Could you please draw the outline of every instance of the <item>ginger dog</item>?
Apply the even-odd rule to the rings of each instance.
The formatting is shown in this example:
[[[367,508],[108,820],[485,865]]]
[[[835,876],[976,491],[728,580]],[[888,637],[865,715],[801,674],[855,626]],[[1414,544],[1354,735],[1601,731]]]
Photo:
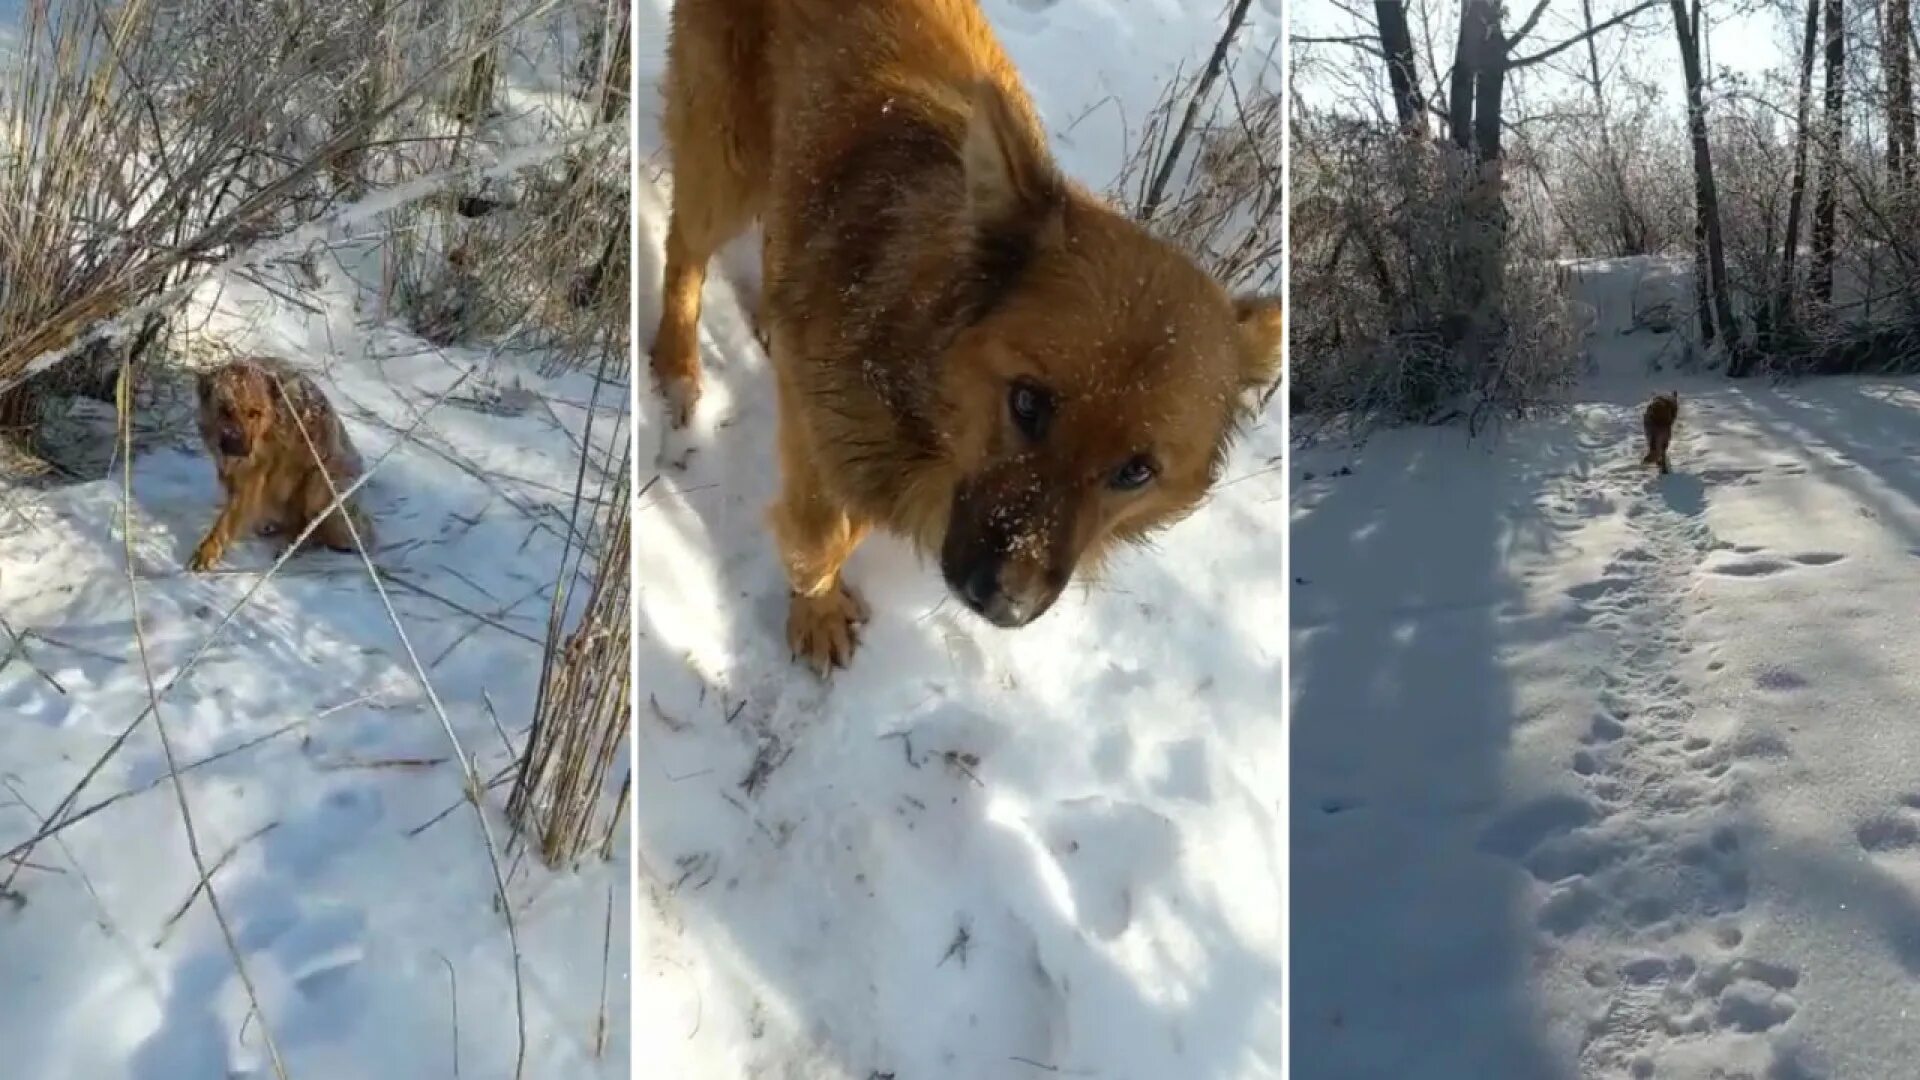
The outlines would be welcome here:
[[[824,673],[850,659],[868,607],[844,584],[841,567],[869,530],[883,528],[935,555],[952,596],[998,627],[1021,627],[1048,611],[1076,571],[1196,509],[1219,474],[1233,433],[1275,374],[1283,328],[1277,300],[1232,297],[1190,258],[1066,178],[1054,162],[1028,96],[974,0],[681,0],[673,7],[663,123],[675,174],[660,323],[651,350],[651,371],[675,427],[685,424],[701,396],[698,326],[706,268],[715,251],[758,219],[764,228],[762,325],[776,378],[781,491],[768,516],[791,592],[786,633],[792,652]]]
[[[1643,415],[1643,423],[1647,444],[1647,451],[1642,464],[1655,464],[1662,475],[1671,473],[1668,452],[1679,409],[1679,400],[1676,392],[1655,396],[1645,409]]]
[[[312,380],[277,359],[259,357],[237,360],[198,377],[199,424],[203,442],[214,459],[225,497],[221,510],[189,561],[189,569],[200,573],[216,566],[236,536],[249,532],[276,533],[291,542],[317,518],[326,515],[312,535],[322,546],[345,551],[353,550],[354,540],[343,515],[351,515],[362,544],[373,544],[371,526],[351,500],[329,513],[338,491],[343,493],[361,473],[361,462],[345,430],[323,393]]]

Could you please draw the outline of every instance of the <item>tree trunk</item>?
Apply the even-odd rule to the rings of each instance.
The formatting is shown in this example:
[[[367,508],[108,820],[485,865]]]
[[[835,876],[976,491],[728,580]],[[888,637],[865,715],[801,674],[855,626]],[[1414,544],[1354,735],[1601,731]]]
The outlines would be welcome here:
[[[1825,0],[1824,28],[1826,36],[1824,110],[1821,134],[1820,184],[1816,199],[1813,227],[1814,267],[1811,286],[1813,295],[1824,304],[1832,302],[1838,198],[1839,157],[1843,141],[1845,121],[1844,106],[1845,39],[1842,0]]]
[[[1696,314],[1701,328],[1702,347],[1710,350],[1716,339],[1716,321],[1714,317],[1714,283],[1717,279],[1708,254],[1711,234],[1707,201],[1699,196],[1698,179],[1701,173],[1697,157],[1694,164],[1696,181],[1694,244]],[[1704,83],[1704,65],[1697,62],[1704,43],[1700,40],[1701,22],[1699,1],[1695,0],[1687,14],[1687,30],[1699,73],[1687,79],[1688,87]],[[1693,132],[1689,115],[1689,139],[1692,148]]]
[[[1770,330],[1782,327],[1790,318],[1794,288],[1794,271],[1807,184],[1807,163],[1810,128],[1812,79],[1822,0],[1807,0],[1807,14],[1804,33],[1797,112],[1793,170],[1782,262],[1769,319]]]
[[[1461,25],[1449,87],[1449,133],[1456,147],[1464,151],[1472,150],[1477,77],[1489,45],[1488,38],[1492,29],[1493,4],[1488,0],[1465,0],[1461,15]]]
[[[1495,343],[1504,332],[1501,308],[1507,226],[1502,173],[1501,116],[1508,59],[1497,0],[1466,0],[1450,91],[1449,109],[1450,133],[1464,171],[1460,181],[1467,185],[1454,251],[1458,289],[1442,334],[1451,347],[1464,347],[1481,363],[1493,355]]]
[[[1883,29],[1888,101],[1887,108],[1887,152],[1890,181],[1903,192],[1913,181],[1915,142],[1915,121],[1911,61],[1911,0],[1887,0],[1885,22]]]
[[[1395,104],[1397,121],[1402,132],[1410,137],[1426,138],[1429,132],[1426,104],[1420,92],[1413,43],[1406,19],[1404,0],[1376,0],[1375,6],[1380,38]]]
[[[1730,360],[1729,375],[1745,375],[1751,359],[1742,348],[1728,290],[1717,193],[1707,130],[1697,20],[1690,16],[1684,0],[1670,0],[1682,57],[1695,184],[1697,253],[1704,247],[1704,260],[1696,256],[1696,265],[1704,261],[1707,276],[1699,285],[1701,296],[1710,298],[1710,319],[1703,311],[1703,333],[1710,342],[1716,329]],[[1695,0],[1695,16],[1700,1]]]

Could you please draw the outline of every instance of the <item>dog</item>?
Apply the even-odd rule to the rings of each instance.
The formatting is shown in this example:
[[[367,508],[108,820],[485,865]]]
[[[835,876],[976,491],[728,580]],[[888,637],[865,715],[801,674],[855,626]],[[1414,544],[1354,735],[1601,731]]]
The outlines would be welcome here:
[[[1677,392],[1655,395],[1646,407],[1642,419],[1648,448],[1641,464],[1655,464],[1662,475],[1671,473],[1668,454],[1674,426],[1679,412],[1679,400]]]
[[[199,430],[204,444],[215,462],[224,497],[222,508],[187,564],[192,571],[202,572],[215,568],[236,536],[249,532],[286,537],[289,543],[318,518],[323,518],[311,536],[328,549],[353,551],[355,530],[364,546],[374,543],[370,523],[350,498],[332,510],[338,492],[344,492],[362,472],[361,460],[339,418],[318,385],[282,361],[268,357],[250,357],[201,373],[197,380]]]
[[[674,429],[686,425],[700,398],[698,323],[707,263],[719,248],[757,220],[763,228],[761,324],[775,376],[781,490],[767,515],[791,593],[785,634],[793,654],[824,675],[850,661],[869,608],[841,577],[845,560],[875,527],[903,537],[936,559],[951,596],[998,627],[1024,627],[1050,609],[1075,572],[1195,510],[1218,477],[1231,440],[1276,374],[1284,321],[1278,299],[1231,295],[1188,256],[1066,178],[1055,163],[1028,95],[974,0],[681,0],[672,8],[663,122],[675,174],[659,326],[650,351],[650,371]]]

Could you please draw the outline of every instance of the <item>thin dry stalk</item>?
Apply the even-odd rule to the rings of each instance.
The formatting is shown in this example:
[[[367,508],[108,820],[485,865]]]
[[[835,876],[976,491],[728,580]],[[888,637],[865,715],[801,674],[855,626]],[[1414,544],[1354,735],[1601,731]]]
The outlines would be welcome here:
[[[575,863],[591,847],[605,857],[610,851],[609,837],[625,808],[626,788],[614,801],[614,816],[602,822],[608,774],[617,760],[622,763],[631,710],[630,625],[630,458],[624,453],[610,493],[597,499],[600,546],[581,620],[571,634],[562,635],[571,592],[566,586],[580,574],[579,563],[588,556],[587,545],[569,545],[562,558],[550,612],[547,644],[533,722],[507,808],[517,833],[533,833],[543,861],[552,866]],[[577,475],[573,514],[577,517],[588,503],[589,448],[593,445],[589,426]],[[596,406],[612,357],[604,357],[591,408]]]
[[[1258,291],[1277,289],[1284,263],[1285,104],[1283,95],[1265,81],[1265,74],[1275,70],[1271,54],[1260,58],[1258,78],[1243,92],[1229,63],[1225,80],[1209,79],[1214,67],[1194,78],[1176,78],[1150,113],[1111,194],[1158,233],[1193,254],[1210,272],[1234,289]]]

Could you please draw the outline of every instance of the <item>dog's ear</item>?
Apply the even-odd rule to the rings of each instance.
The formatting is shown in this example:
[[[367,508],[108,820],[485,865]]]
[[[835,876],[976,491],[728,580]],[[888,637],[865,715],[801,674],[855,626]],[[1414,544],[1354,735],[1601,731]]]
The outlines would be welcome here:
[[[995,230],[1023,226],[1036,227],[1058,211],[1063,202],[1064,182],[1033,127],[1000,85],[988,78],[975,84],[963,151],[968,216],[978,227]]]
[[[1240,387],[1244,391],[1262,389],[1271,384],[1279,373],[1285,336],[1284,308],[1281,299],[1265,296],[1247,295],[1236,298],[1233,305],[1240,339],[1241,365]]]

